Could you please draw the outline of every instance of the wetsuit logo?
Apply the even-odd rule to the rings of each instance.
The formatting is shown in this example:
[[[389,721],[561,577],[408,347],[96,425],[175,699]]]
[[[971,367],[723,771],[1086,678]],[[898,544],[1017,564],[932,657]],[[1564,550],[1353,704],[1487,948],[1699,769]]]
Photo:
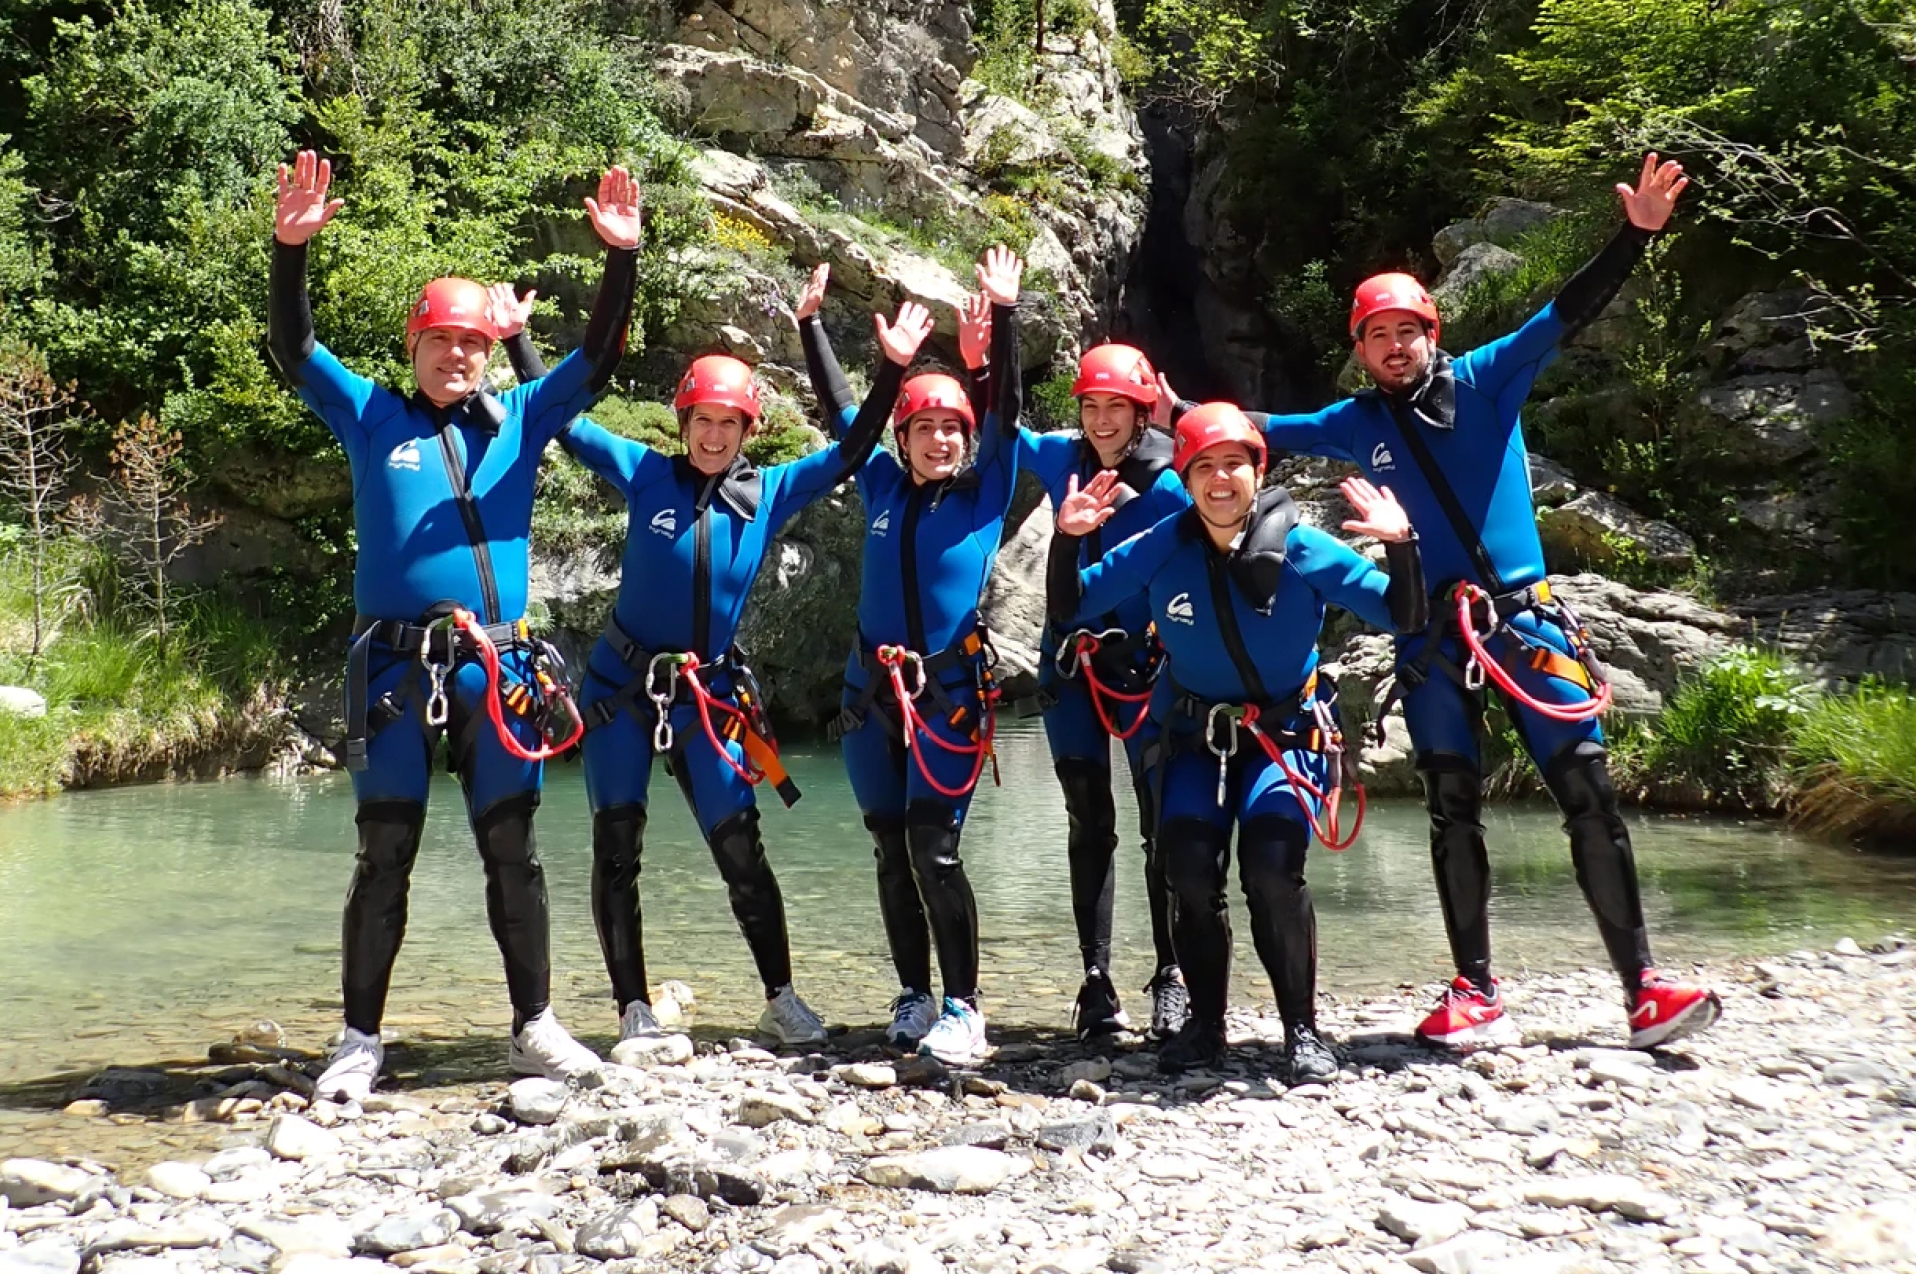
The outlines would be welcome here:
[[[1194,610],[1188,591],[1177,595],[1169,602],[1166,608],[1168,619],[1189,625],[1194,623]]]
[[[650,522],[650,526],[653,532],[666,537],[673,537],[676,533],[676,515],[673,509],[663,509],[654,515]]]
[[[1370,467],[1373,471],[1394,470],[1394,459],[1386,443],[1379,442],[1374,448],[1370,460]]]
[[[421,463],[420,453],[416,440],[407,440],[395,447],[389,454],[388,465],[389,469],[419,471]]]
[[[881,512],[871,525],[870,533],[875,536],[883,536],[888,533],[890,525],[890,518],[889,509]]]

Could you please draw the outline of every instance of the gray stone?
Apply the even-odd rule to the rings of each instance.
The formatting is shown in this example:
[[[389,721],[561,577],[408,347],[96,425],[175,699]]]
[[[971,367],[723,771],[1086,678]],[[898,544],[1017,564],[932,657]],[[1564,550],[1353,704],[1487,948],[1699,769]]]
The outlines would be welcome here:
[[[26,1243],[12,1250],[0,1250],[0,1274],[77,1274],[81,1263],[81,1253],[72,1243],[61,1239],[41,1239]]]
[[[996,1189],[1017,1172],[1018,1164],[1009,1154],[974,1146],[945,1146],[908,1155],[883,1157],[869,1161],[859,1174],[866,1182],[882,1187],[927,1190],[943,1193],[982,1194]]]
[[[1643,516],[1606,493],[1585,490],[1557,507],[1539,509],[1537,517],[1539,533],[1553,559],[1565,558],[1587,566],[1602,568],[1627,557],[1640,557],[1650,565],[1673,570],[1687,569],[1695,563],[1695,543],[1688,535],[1668,523]]]
[[[1776,1082],[1752,1076],[1731,1081],[1728,1087],[1728,1096],[1738,1105],[1764,1113],[1778,1113],[1787,1110],[1791,1104],[1789,1090]]]
[[[772,1217],[768,1225],[753,1241],[753,1245],[766,1254],[776,1257],[795,1252],[836,1228],[846,1215],[841,1210],[817,1204],[797,1204],[780,1208]]]
[[[711,1220],[710,1208],[703,1200],[695,1196],[682,1194],[669,1197],[659,1206],[662,1213],[693,1233],[703,1232],[709,1225]]]
[[[1455,306],[1466,297],[1473,288],[1498,276],[1513,273],[1522,267],[1524,258],[1505,248],[1485,241],[1464,247],[1430,293],[1440,306]]]
[[[1433,237],[1433,250],[1441,265],[1449,266],[1471,245],[1487,242],[1507,246],[1529,231],[1565,215],[1565,210],[1551,205],[1509,197],[1493,198],[1480,216],[1446,226]]]
[[[1821,1080],[1824,1084],[1835,1086],[1855,1084],[1872,1085],[1887,1085],[1894,1079],[1893,1073],[1883,1067],[1867,1061],[1839,1061],[1826,1066],[1821,1073]]]
[[[1095,1058],[1069,1063],[1061,1069],[1058,1076],[1058,1084],[1067,1088],[1081,1080],[1096,1084],[1104,1084],[1112,1075],[1112,1065],[1107,1059]]]
[[[993,1149],[1003,1149],[1008,1143],[1012,1135],[1011,1127],[1001,1122],[989,1121],[976,1123],[968,1122],[959,1124],[945,1131],[940,1138],[943,1145],[973,1145]]]
[[[1553,1178],[1526,1184],[1523,1190],[1524,1202],[1545,1207],[1581,1207],[1593,1212],[1612,1211],[1634,1220],[1662,1221],[1677,1212],[1678,1204],[1668,1196],[1651,1189],[1638,1180],[1618,1174],[1593,1174],[1575,1177]]]
[[[80,1169],[31,1158],[13,1158],[0,1163],[0,1197],[19,1209],[44,1203],[69,1202],[106,1184],[103,1178]]]
[[[88,1255],[117,1251],[153,1249],[184,1249],[217,1247],[233,1237],[234,1229],[209,1212],[203,1211],[150,1224],[135,1222],[115,1222],[88,1245]]]
[[[1118,1137],[1117,1127],[1109,1114],[1101,1112],[1088,1117],[1042,1125],[1037,1131],[1036,1141],[1041,1148],[1060,1152],[1068,1149],[1109,1154],[1116,1148]]]
[[[0,686],[0,714],[19,717],[45,717],[47,710],[47,703],[43,695],[29,688],[14,686]]]
[[[341,1142],[338,1135],[296,1114],[286,1113],[275,1117],[268,1131],[266,1142],[267,1151],[278,1158],[296,1161],[333,1156],[340,1152]]]
[[[1416,1246],[1440,1243],[1463,1231],[1469,1224],[1471,1212],[1465,1205],[1454,1203],[1425,1203],[1394,1195],[1385,1201],[1376,1215],[1377,1226]]]
[[[528,1077],[514,1081],[508,1088],[508,1102],[513,1117],[521,1123],[531,1125],[546,1125],[556,1121],[567,1103],[570,1092],[564,1083],[546,1078]]]
[[[1817,450],[1817,427],[1847,418],[1855,411],[1855,396],[1834,373],[1820,370],[1806,373],[1763,373],[1744,376],[1701,390],[1697,401],[1707,410],[1741,431],[1749,446],[1738,451],[1748,464],[1774,467],[1798,462]]]
[[[679,1034],[657,1037],[645,1037],[623,1040],[613,1047],[611,1060],[621,1066],[640,1067],[680,1065],[693,1059],[695,1051],[689,1036]]]
[[[656,1232],[658,1227],[658,1205],[648,1200],[641,1204],[614,1208],[589,1220],[578,1228],[574,1236],[574,1246],[580,1255],[602,1260],[628,1259],[639,1254],[646,1237]]]
[[[1539,508],[1553,508],[1566,502],[1576,494],[1578,488],[1573,478],[1566,469],[1545,457],[1531,451],[1528,456],[1528,472],[1533,500]]]
[[[1484,1113],[1490,1126],[1502,1132],[1527,1136],[1548,1132],[1555,1126],[1557,1117],[1554,1108],[1547,1102],[1532,1099],[1501,1102],[1491,1106]]]
[[[457,1215],[462,1229],[477,1235],[490,1234],[542,1219],[549,1220],[558,1214],[558,1202],[553,1196],[529,1190],[504,1189],[456,1196],[445,1200],[447,1207]]]
[[[748,1090],[740,1100],[737,1120],[748,1127],[761,1128],[782,1121],[807,1124],[816,1122],[810,1105],[801,1099],[789,1095],[761,1090]]]
[[[1916,1260],[1916,1194],[1903,1193],[1876,1200],[1831,1219],[1821,1245],[1823,1252],[1841,1264],[1870,1269],[1905,1269]]]
[[[448,1244],[461,1228],[461,1217],[448,1207],[415,1211],[388,1217],[358,1235],[355,1243],[358,1251],[381,1255],[390,1255]]]
[[[1485,1230],[1469,1230],[1436,1244],[1413,1251],[1404,1258],[1410,1265],[1426,1274],[1482,1274],[1491,1262],[1508,1253],[1512,1245],[1504,1237]]]
[[[238,1233],[268,1244],[283,1256],[312,1255],[345,1259],[352,1253],[353,1233],[344,1223],[328,1216],[306,1216],[295,1218],[257,1215],[239,1217],[233,1226]]]
[[[191,1200],[200,1198],[212,1183],[210,1175],[201,1168],[190,1164],[169,1161],[154,1165],[146,1172],[146,1184],[160,1193],[176,1199]]]
[[[843,1081],[856,1087],[872,1090],[880,1090],[892,1087],[897,1084],[897,1073],[892,1066],[879,1063],[855,1063],[832,1068],[832,1074]]]

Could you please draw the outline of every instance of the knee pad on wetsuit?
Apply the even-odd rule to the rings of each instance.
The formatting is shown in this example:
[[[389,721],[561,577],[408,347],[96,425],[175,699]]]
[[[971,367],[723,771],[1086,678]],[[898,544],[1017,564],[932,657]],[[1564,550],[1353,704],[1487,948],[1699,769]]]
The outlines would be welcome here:
[[[1109,833],[1115,835],[1116,813],[1109,768],[1087,758],[1064,758],[1056,762],[1055,769],[1062,789],[1068,817],[1074,831]]]
[[[1157,846],[1165,882],[1170,892],[1186,905],[1208,905],[1222,898],[1229,844],[1228,831],[1206,821],[1194,819],[1172,819],[1160,829]]]
[[[1264,815],[1247,821],[1242,827],[1239,839],[1239,868],[1247,893],[1258,888],[1275,888],[1293,892],[1305,886],[1305,865],[1311,833],[1307,827],[1292,819],[1274,815]]]
[[[360,804],[355,815],[358,844],[358,862],[369,872],[382,875],[394,872],[409,873],[416,858],[423,828],[425,809],[422,804],[408,800],[375,800]]]
[[[948,875],[963,868],[959,850],[960,822],[955,810],[940,802],[919,800],[912,803],[907,810],[905,820],[909,849],[914,868],[927,878]]]
[[[1622,935],[1615,955],[1621,967],[1648,964],[1647,955],[1638,956],[1635,950],[1644,922],[1632,847],[1620,812],[1618,798],[1607,765],[1607,754],[1601,746],[1588,741],[1574,745],[1552,760],[1545,773],[1545,783],[1562,810],[1578,880],[1599,920]]]
[[[595,865],[602,865],[610,873],[637,876],[641,870],[644,835],[648,820],[648,809],[644,804],[625,804],[597,811],[592,817],[592,846]]]
[[[1580,741],[1563,750],[1543,767],[1543,776],[1546,787],[1557,802],[1567,825],[1581,818],[1618,816],[1618,799],[1607,765],[1607,748],[1593,741]]]
[[[542,871],[532,831],[533,817],[539,805],[539,796],[535,793],[521,793],[499,799],[472,818],[472,827],[481,857],[488,864],[522,867],[534,872]]]
[[[751,883],[768,869],[765,851],[759,828],[759,811],[754,806],[733,814],[714,827],[707,841],[721,874],[728,884]]]
[[[1427,809],[1435,829],[1439,826],[1474,827],[1480,834],[1483,797],[1483,779],[1478,767],[1467,758],[1447,753],[1432,753],[1420,759],[1420,772],[1424,785]]]
[[[888,871],[902,869],[909,874],[909,858],[906,820],[901,817],[877,814],[866,814],[863,821],[874,843],[874,854],[881,876]]]

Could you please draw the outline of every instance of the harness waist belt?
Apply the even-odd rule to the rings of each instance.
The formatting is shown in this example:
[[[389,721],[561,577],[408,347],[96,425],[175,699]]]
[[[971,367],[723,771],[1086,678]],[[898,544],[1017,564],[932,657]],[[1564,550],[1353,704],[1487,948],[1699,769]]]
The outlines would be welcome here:
[[[404,715],[417,692],[420,673],[427,663],[442,668],[477,657],[474,647],[460,644],[451,620],[427,624],[355,615],[345,683],[346,769],[355,772],[367,769],[369,738],[380,728]],[[376,644],[384,646],[401,658],[414,658],[411,671],[394,690],[381,697],[378,704],[369,704],[371,647]],[[486,637],[497,647],[521,647],[531,639],[524,619],[509,623],[484,626]],[[445,722],[431,720],[428,725],[441,725]]]

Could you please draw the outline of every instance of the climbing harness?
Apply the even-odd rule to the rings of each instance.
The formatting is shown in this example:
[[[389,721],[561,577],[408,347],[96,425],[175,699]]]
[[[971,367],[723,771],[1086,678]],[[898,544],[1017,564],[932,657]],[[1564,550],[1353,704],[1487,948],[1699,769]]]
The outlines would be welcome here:
[[[1080,628],[1066,636],[1054,658],[1054,664],[1060,675],[1067,679],[1082,675],[1098,718],[1106,733],[1120,740],[1128,740],[1135,736],[1148,716],[1153,683],[1162,665],[1162,652],[1153,635],[1148,633],[1144,639],[1147,655],[1143,690],[1135,692],[1121,691],[1106,683],[1097,672],[1095,657],[1102,651],[1113,655],[1136,645],[1124,629],[1108,628],[1098,631]],[[1122,718],[1123,708],[1116,705],[1133,705],[1136,712],[1128,727],[1120,729],[1115,721]],[[1115,706],[1107,711],[1107,701]]]
[[[533,644],[529,663],[533,682],[503,686],[499,650],[486,629],[471,612],[460,607],[445,620],[471,642],[486,673],[487,688],[484,696],[487,712],[502,746],[515,758],[533,763],[558,757],[579,742],[585,730],[584,721],[573,702],[556,650],[544,642]],[[519,742],[503,717],[506,706],[536,722],[546,743],[539,748],[528,748]],[[432,694],[427,703],[427,721],[430,726],[435,702],[439,705],[441,725],[445,721],[444,666],[432,667]],[[523,620],[518,627],[520,641],[530,641]]]
[[[915,704],[926,688],[924,661],[917,653],[895,645],[880,645],[875,652],[876,661],[887,673],[898,705],[903,746],[913,758],[923,778],[937,793],[951,799],[961,799],[975,788],[987,759],[992,762],[995,785],[1000,783],[994,749],[997,688],[980,692],[980,724],[969,743],[954,743],[939,736],[927,727]],[[923,745],[913,748],[914,737],[930,743],[951,754],[974,757],[971,775],[956,788],[944,786],[932,772],[925,759]],[[915,682],[908,686],[905,673],[907,668],[914,670]]]
[[[895,701],[896,725],[905,748],[930,786],[947,798],[960,799],[976,786],[986,760],[991,761],[994,785],[1001,785],[993,743],[996,713],[1002,693],[996,678],[997,655],[983,624],[936,655],[925,656],[904,646],[885,644],[867,647],[862,639],[853,652],[865,674],[865,684],[826,730],[834,742],[861,728],[874,710],[889,714],[895,707],[881,696],[888,690]],[[929,731],[919,704],[926,696],[952,729],[964,734],[973,710],[955,702],[941,677],[960,668],[969,669],[981,719],[969,732],[972,743],[954,744]],[[969,781],[955,789],[948,788],[929,772],[922,745],[913,747],[915,736],[949,752],[976,757]]]
[[[1482,689],[1485,675],[1505,694],[1538,714],[1562,722],[1581,722],[1597,718],[1612,705],[1612,688],[1590,646],[1587,631],[1569,605],[1558,600],[1555,606],[1565,621],[1562,626],[1576,657],[1567,657],[1543,643],[1529,640],[1497,614],[1495,602],[1481,587],[1461,582],[1451,590],[1456,607],[1456,626],[1470,657],[1462,670],[1466,689]],[[1592,697],[1580,704],[1562,705],[1543,702],[1526,692],[1500,661],[1487,650],[1475,624],[1472,610],[1479,604],[1487,605],[1494,621],[1487,634],[1510,633],[1530,666],[1546,675],[1573,682],[1592,693]],[[1537,586],[1546,602],[1549,598],[1548,585]]]

